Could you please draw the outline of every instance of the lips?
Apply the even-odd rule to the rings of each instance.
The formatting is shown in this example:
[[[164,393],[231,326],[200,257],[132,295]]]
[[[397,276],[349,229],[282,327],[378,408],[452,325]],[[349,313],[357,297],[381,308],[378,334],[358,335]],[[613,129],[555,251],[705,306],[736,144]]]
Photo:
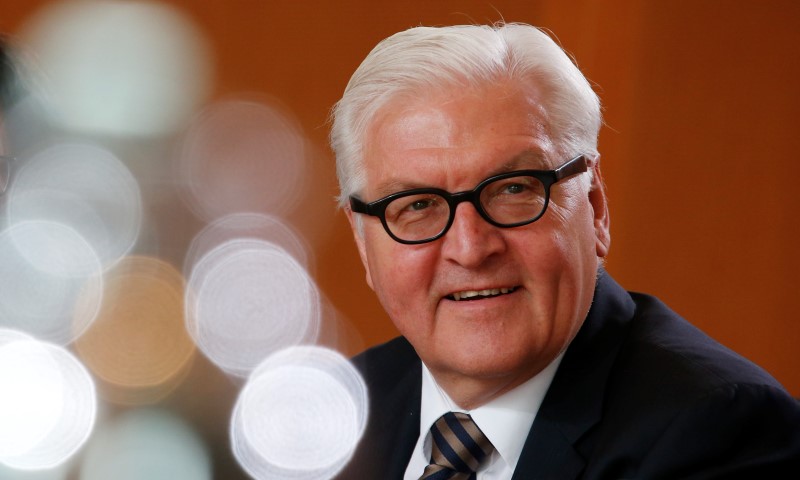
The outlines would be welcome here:
[[[516,290],[517,287],[500,287],[502,288],[497,288],[477,290],[467,290],[453,293],[444,297],[450,300],[459,301],[477,300],[481,299],[494,297],[511,293]]]

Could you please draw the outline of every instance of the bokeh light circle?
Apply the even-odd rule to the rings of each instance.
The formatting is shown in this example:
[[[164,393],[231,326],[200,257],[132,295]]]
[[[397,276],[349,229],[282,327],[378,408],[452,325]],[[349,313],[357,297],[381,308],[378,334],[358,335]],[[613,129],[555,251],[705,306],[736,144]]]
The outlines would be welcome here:
[[[368,403],[366,387],[360,375],[344,357],[332,350],[319,347],[301,346],[283,350],[269,357],[250,376],[237,401],[231,421],[232,448],[241,465],[256,479],[312,479],[319,480],[332,478],[347,463],[364,431],[368,410]]]
[[[0,326],[25,331],[39,339],[62,345],[70,344],[89,327],[96,317],[102,301],[103,285],[100,259],[92,248],[78,232],[67,226],[49,221],[25,221],[13,225],[0,234],[0,283],[3,287],[0,291]]]
[[[246,376],[266,357],[278,350],[303,343],[313,343],[319,334],[321,310],[319,293],[316,285],[302,266],[283,249],[269,242],[252,239],[235,239],[223,243],[210,251],[196,263],[189,280],[186,297],[186,322],[188,331],[204,354],[224,371],[237,376]]]
[[[233,213],[250,212],[284,215],[297,205],[303,190],[303,179],[307,169],[307,140],[297,124],[283,109],[264,99],[237,99],[213,103],[193,121],[186,135],[181,153],[177,160],[177,176],[186,187],[184,191],[187,204],[201,218],[208,221]]]
[[[2,329],[0,336],[0,382],[3,386],[3,394],[0,398],[0,441],[0,463],[17,470],[36,470],[53,468],[68,460],[85,443],[94,427],[97,409],[97,403],[94,383],[86,370],[74,356],[62,347],[30,339],[13,339],[17,334]]]
[[[4,393],[0,405],[0,423],[3,427],[0,431],[0,462],[27,452],[40,442],[57,423],[63,399],[63,380],[57,365],[43,345],[31,338],[26,339],[22,337],[15,340],[0,341],[0,382],[3,386]],[[8,332],[5,337],[11,336]]]
[[[81,464],[81,480],[212,480],[211,464],[208,448],[196,432],[181,418],[165,410],[154,408],[141,408],[128,411],[116,418],[106,421],[98,430],[89,443]]]
[[[192,269],[201,258],[215,247],[228,241],[240,239],[248,239],[262,240],[277,245],[289,254],[303,267],[309,269],[309,248],[298,233],[281,218],[273,215],[254,213],[237,213],[224,216],[208,224],[194,237],[186,254],[184,264],[187,271],[186,276],[189,277]]]
[[[106,274],[103,306],[91,328],[75,343],[77,351],[86,364],[103,382],[101,386],[105,398],[117,403],[132,404],[153,403],[176,387],[191,364],[196,347],[185,329],[183,304],[184,296],[184,281],[182,275],[168,263],[152,257],[128,256]]]
[[[37,55],[37,64],[42,73],[37,81],[34,93],[48,103],[55,112],[54,120],[70,130],[89,133],[136,136],[150,136],[167,134],[182,127],[211,89],[211,68],[206,43],[194,25],[181,11],[162,2],[150,1],[114,2],[94,0],[52,2],[28,21],[23,33],[26,42]]]
[[[131,250],[137,239],[142,223],[142,202],[138,183],[126,166],[111,151],[89,144],[72,143],[54,145],[35,154],[22,165],[9,189],[6,207],[10,225],[31,220],[50,221],[66,225],[75,230],[90,244],[100,258],[104,268],[109,267]]]

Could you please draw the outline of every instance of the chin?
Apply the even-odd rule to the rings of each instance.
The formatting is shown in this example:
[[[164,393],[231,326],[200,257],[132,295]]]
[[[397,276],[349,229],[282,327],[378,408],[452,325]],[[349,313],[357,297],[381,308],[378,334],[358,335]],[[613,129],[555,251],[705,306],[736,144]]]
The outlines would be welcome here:
[[[493,349],[487,352],[466,349],[449,357],[447,361],[441,363],[445,368],[461,375],[476,379],[488,378],[514,377],[530,369],[529,364],[530,360],[527,355],[509,355]],[[467,353],[462,356],[458,353]]]

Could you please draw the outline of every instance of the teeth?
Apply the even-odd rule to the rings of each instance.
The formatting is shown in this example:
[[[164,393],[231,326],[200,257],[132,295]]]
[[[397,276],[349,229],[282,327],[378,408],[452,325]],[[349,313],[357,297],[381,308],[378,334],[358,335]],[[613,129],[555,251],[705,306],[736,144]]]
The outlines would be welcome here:
[[[483,297],[494,296],[502,294],[506,294],[512,292],[515,288],[507,288],[503,288],[495,289],[486,289],[478,291],[474,290],[458,292],[451,295],[457,301],[477,297]]]

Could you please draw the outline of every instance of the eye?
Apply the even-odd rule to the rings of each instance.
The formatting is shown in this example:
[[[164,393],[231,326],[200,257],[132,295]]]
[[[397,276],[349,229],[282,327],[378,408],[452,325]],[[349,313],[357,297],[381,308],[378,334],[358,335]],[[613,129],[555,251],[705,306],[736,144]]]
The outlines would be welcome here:
[[[421,212],[434,209],[446,202],[438,196],[430,194],[426,194],[422,195],[413,195],[400,198],[391,205],[398,210],[398,213],[408,213]]]
[[[503,193],[512,194],[519,194],[525,192],[529,187],[520,183],[513,183],[511,184],[507,184],[504,188]]]
[[[406,222],[415,221],[422,218],[426,218],[430,216],[447,215],[447,204],[444,199],[434,194],[418,194],[401,197],[394,200],[387,206],[385,213],[387,220],[391,222],[398,222],[402,221]]]
[[[527,206],[533,204],[540,204],[544,199],[546,193],[544,186],[536,177],[523,175],[499,179],[487,185],[481,194],[481,202],[483,207],[488,210],[491,210],[498,207],[517,206]]]
[[[432,202],[433,203],[431,199],[419,199],[410,203],[406,208],[414,211],[418,211],[426,209],[432,206]]]
[[[530,195],[535,193],[539,190],[538,185],[539,182],[534,178],[521,176],[519,177],[514,177],[496,181],[489,186],[487,193],[492,197]]]

